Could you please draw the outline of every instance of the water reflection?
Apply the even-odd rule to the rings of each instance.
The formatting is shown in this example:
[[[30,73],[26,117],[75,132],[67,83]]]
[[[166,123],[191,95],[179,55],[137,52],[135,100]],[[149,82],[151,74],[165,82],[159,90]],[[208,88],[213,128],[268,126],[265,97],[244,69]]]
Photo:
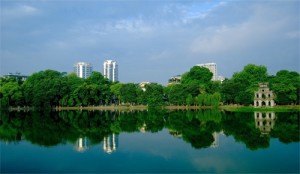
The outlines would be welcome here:
[[[73,111],[51,112],[2,112],[0,119],[0,140],[4,142],[18,142],[25,139],[33,144],[37,144],[43,146],[54,146],[60,144],[70,143],[75,145],[75,150],[79,152],[84,152],[92,146],[103,143],[103,150],[109,154],[113,153],[117,150],[119,142],[119,134],[125,132],[150,132],[155,133],[167,129],[170,135],[176,137],[189,144],[196,149],[219,147],[219,134],[221,133],[227,136],[232,136],[237,141],[244,143],[246,147],[252,150],[269,147],[271,138],[277,138],[283,143],[299,142],[299,112],[283,113],[265,112],[243,113],[221,112],[217,110],[177,111],[170,112],[168,111],[159,110],[157,111],[133,111],[129,112],[99,111]]]
[[[104,137],[103,142],[103,149],[106,153],[110,154],[117,150],[118,144],[119,143],[118,140],[118,135],[113,133],[114,134],[112,134],[108,136]]]
[[[219,145],[219,133],[215,132],[214,131],[213,136],[214,140],[210,147],[215,148],[217,148]]]
[[[260,130],[262,136],[265,135],[269,135],[275,124],[276,117],[275,116],[275,112],[254,112],[254,114],[255,124],[256,128]]]
[[[82,137],[84,138],[78,138],[75,145],[74,149],[79,152],[83,152],[89,149],[90,144],[90,140],[86,137]]]

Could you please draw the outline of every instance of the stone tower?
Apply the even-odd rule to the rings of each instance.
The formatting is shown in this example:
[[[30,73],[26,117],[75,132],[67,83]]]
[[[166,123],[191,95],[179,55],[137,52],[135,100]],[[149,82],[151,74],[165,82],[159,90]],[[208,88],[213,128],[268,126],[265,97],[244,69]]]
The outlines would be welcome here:
[[[269,83],[259,83],[259,90],[255,92],[254,101],[254,107],[271,107],[275,106],[274,97],[274,96],[273,92],[269,89],[268,84]]]

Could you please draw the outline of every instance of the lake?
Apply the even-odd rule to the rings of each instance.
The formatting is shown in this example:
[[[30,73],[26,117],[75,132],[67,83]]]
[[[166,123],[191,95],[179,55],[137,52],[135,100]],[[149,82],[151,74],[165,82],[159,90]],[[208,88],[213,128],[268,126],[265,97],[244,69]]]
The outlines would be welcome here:
[[[117,173],[193,173],[197,172],[218,173],[299,173],[299,112],[228,112],[216,110],[176,111],[157,110],[149,111],[130,111],[126,112],[112,111],[65,111],[57,112],[53,111],[31,112],[1,112],[0,129],[1,151],[1,173]]]

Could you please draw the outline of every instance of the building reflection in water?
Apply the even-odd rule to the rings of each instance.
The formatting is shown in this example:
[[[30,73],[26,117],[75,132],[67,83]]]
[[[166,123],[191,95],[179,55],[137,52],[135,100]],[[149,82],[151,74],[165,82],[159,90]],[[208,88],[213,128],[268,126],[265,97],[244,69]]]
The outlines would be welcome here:
[[[169,134],[177,138],[182,138],[182,133],[176,130],[170,129],[169,130]]]
[[[147,127],[145,123],[144,122],[143,126],[142,126],[139,128],[140,132],[145,133],[146,131],[146,127]]]
[[[115,151],[116,151],[116,150],[118,146],[118,135],[113,133],[114,134],[112,134],[108,136],[104,137],[103,142],[103,149],[106,153],[110,154]]]
[[[90,144],[90,140],[85,137],[81,138],[83,137],[79,138],[78,138],[75,145],[74,149],[79,152],[83,152],[89,149]]]
[[[215,148],[217,148],[219,145],[219,133],[215,132],[211,135],[213,135],[214,140],[210,147]]]
[[[268,135],[271,131],[273,128],[275,124],[276,116],[275,117],[275,112],[254,112],[255,125],[257,129],[259,129],[262,135]]]

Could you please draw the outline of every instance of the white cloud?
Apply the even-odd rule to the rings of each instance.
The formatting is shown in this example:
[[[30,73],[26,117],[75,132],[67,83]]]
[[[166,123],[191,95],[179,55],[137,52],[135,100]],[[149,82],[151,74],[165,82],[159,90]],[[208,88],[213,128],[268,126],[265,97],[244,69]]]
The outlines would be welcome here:
[[[292,31],[287,33],[286,32],[286,36],[289,38],[296,39],[300,39],[300,31]]]
[[[254,15],[246,21],[238,24],[232,25],[224,25],[205,29],[202,34],[193,40],[191,47],[191,51],[195,53],[216,53],[232,51],[239,49],[240,50],[247,48],[255,47],[261,44],[268,42],[272,39],[280,36],[278,35],[283,35],[282,30],[290,21],[284,18],[279,18],[276,20],[272,20],[277,16],[275,11],[265,8],[257,8]],[[294,36],[294,33],[290,33],[289,36]]]
[[[3,15],[4,20],[6,18],[12,18],[28,16],[38,14],[39,12],[40,11],[36,8],[32,6],[26,5],[20,5],[12,7],[8,8],[4,8],[4,7],[0,10],[2,10],[1,15]]]
[[[147,32],[152,31],[151,26],[147,25],[142,19],[134,19],[130,20],[122,19],[117,21],[110,25],[116,30],[132,32]]]

